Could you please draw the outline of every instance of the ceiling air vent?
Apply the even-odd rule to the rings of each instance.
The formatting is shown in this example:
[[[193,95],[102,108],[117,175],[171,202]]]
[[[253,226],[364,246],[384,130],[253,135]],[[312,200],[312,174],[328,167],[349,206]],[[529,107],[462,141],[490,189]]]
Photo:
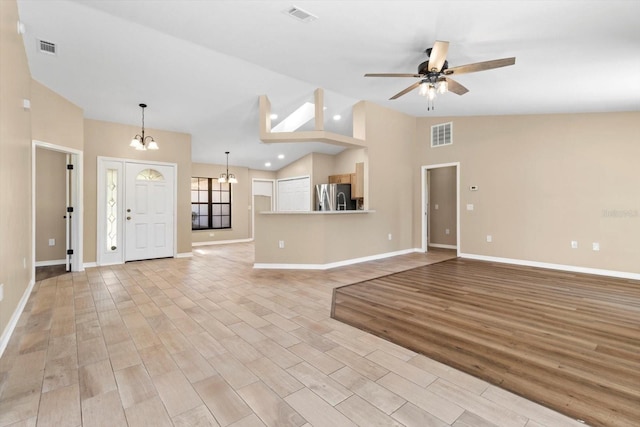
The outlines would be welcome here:
[[[292,6],[283,12],[299,21],[307,23],[318,19],[318,17],[314,15],[295,6]]]
[[[39,52],[44,53],[52,55],[56,55],[56,44],[54,43],[42,40],[38,40]]]
[[[431,126],[431,147],[437,147],[452,144],[452,122]]]

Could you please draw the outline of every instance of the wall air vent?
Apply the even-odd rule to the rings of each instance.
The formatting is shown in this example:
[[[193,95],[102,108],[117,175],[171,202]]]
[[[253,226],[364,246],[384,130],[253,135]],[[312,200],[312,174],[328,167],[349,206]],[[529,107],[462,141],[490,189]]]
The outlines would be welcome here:
[[[44,53],[52,55],[56,55],[57,49],[56,44],[54,43],[42,40],[38,40],[38,48],[41,53]]]
[[[435,125],[431,127],[431,147],[437,147],[452,144],[452,122]]]
[[[318,17],[314,15],[295,6],[292,6],[283,12],[299,21],[307,23],[318,19]]]

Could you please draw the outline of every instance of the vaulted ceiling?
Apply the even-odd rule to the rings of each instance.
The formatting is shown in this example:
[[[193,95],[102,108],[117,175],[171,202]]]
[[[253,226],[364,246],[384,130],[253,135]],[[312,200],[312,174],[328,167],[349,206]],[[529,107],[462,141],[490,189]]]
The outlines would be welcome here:
[[[327,107],[326,117],[341,114],[342,120],[327,122],[328,130],[350,133],[350,106],[364,99],[416,116],[443,116],[628,111],[640,109],[640,1],[353,1],[133,0],[18,0],[20,18],[25,27],[24,41],[33,77],[83,109],[87,118],[140,125],[139,103],[146,102],[145,126],[192,134],[192,157],[195,162],[224,164],[224,151],[231,151],[230,164],[273,171],[311,151],[337,153],[342,148],[324,144],[262,144],[258,137],[258,95],[267,94],[280,120],[306,101],[312,101],[315,88],[324,88]],[[387,99],[415,81],[411,78],[363,78],[364,73],[416,73],[418,65],[426,59],[424,51],[437,40],[449,41],[448,62],[452,66],[512,56],[517,58],[514,66],[460,76],[455,79],[471,91],[463,96],[448,93],[437,97],[434,111],[427,111],[425,98],[414,91],[394,101]],[[313,22],[300,22],[284,12],[294,5],[318,17]],[[38,39],[57,44],[56,56],[39,53]]]

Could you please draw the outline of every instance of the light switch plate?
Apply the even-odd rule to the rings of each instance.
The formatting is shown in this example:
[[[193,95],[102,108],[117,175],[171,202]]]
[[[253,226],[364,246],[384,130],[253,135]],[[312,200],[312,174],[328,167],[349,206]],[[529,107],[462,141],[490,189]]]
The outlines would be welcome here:
[[[474,209],[474,205],[472,204],[467,204],[466,207],[468,211],[473,211]]]
[[[574,249],[578,248],[578,242],[576,241],[571,241],[571,248]]]
[[[593,242],[592,247],[593,251],[598,251],[600,250],[600,246],[598,242]]]

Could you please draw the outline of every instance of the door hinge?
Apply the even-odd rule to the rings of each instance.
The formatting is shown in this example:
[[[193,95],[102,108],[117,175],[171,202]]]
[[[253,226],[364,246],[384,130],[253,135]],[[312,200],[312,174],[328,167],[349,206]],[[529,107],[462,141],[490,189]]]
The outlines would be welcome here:
[[[66,252],[67,255],[73,255],[74,251],[73,249],[68,249]]]
[[[74,165],[72,164],[67,164],[66,167],[67,165],[67,170],[72,170],[74,169]]]
[[[72,213],[74,212],[74,208],[72,207],[67,207],[67,211],[68,213]]]

